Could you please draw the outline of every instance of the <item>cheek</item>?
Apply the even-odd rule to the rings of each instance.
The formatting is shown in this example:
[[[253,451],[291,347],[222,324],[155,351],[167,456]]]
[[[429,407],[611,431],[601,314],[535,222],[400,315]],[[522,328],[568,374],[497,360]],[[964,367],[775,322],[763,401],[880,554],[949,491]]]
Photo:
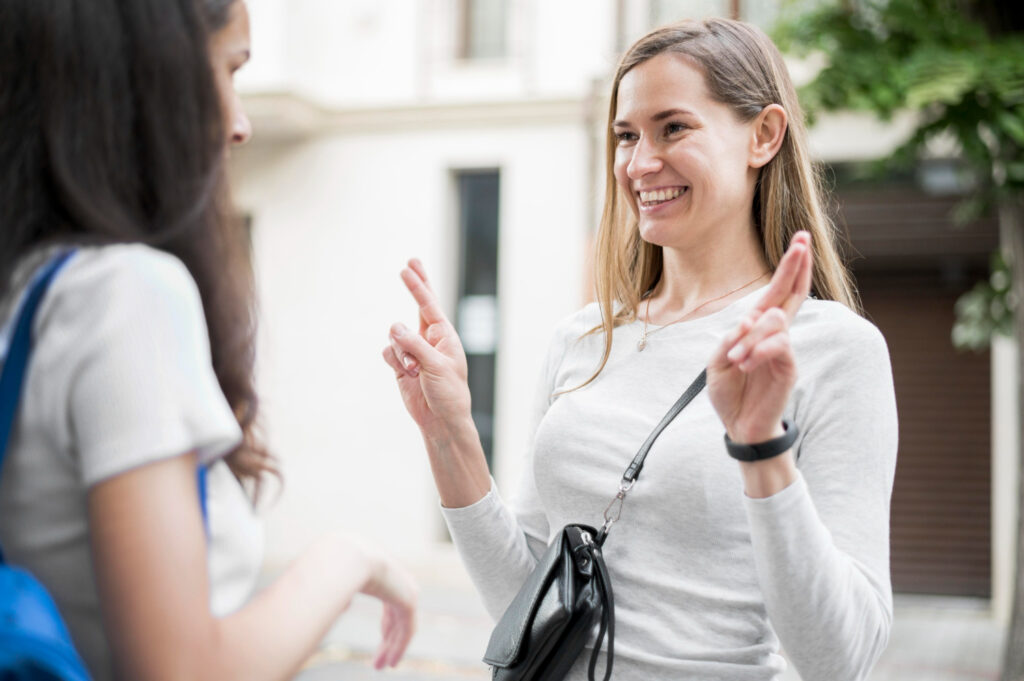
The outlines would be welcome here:
[[[630,179],[627,172],[628,166],[630,159],[630,155],[620,150],[616,152],[613,164],[613,174],[619,189],[629,195],[633,195],[630,189]]]
[[[215,73],[215,82],[220,105],[224,120],[227,122],[231,120],[231,110],[233,106],[233,89],[230,76],[226,74],[225,69],[218,68]]]

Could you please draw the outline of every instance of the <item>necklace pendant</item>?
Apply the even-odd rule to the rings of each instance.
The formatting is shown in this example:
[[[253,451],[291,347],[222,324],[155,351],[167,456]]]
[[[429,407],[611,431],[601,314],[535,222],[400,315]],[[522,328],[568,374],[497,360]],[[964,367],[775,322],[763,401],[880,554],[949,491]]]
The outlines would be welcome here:
[[[637,341],[637,348],[638,352],[642,352],[646,348],[647,344],[646,337],[643,337]]]

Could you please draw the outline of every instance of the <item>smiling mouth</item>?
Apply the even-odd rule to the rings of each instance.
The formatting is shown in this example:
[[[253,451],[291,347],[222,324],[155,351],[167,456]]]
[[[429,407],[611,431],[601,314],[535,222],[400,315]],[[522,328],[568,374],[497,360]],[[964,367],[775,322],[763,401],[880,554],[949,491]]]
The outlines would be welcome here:
[[[642,191],[638,192],[638,196],[640,205],[645,208],[652,207],[671,201],[677,198],[687,191],[689,187],[674,187],[672,188],[661,189],[650,191]]]

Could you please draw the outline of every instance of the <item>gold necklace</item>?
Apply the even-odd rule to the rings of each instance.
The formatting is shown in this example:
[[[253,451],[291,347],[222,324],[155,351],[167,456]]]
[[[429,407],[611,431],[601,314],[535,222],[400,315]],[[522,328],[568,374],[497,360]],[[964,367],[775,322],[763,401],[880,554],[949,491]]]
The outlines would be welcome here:
[[[647,303],[645,313],[643,330],[640,338],[637,343],[637,348],[638,352],[642,352],[647,346],[647,339],[652,335],[670,326],[685,320],[704,307],[712,303],[723,299],[737,292],[746,288],[766,276],[768,272],[761,274],[757,277],[741,286],[715,298],[710,299],[704,302],[687,312],[682,316],[675,320],[652,330],[648,332],[650,297],[647,298]]]

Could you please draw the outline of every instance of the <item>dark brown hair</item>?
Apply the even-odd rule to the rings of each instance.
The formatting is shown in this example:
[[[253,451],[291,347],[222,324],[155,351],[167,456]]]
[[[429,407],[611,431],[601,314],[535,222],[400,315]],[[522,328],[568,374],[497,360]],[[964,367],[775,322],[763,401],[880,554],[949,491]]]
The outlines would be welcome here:
[[[262,474],[274,471],[272,459],[254,434],[257,400],[253,384],[254,344],[253,286],[245,236],[229,205],[224,166],[226,135],[208,52],[209,35],[227,23],[232,0],[4,0],[0,5],[0,205],[0,281],[7,281],[21,256],[45,243],[143,243],[176,256],[184,263],[199,288],[209,333],[213,366],[220,385],[244,433],[243,442],[226,459],[238,478],[252,482],[254,495]]]

